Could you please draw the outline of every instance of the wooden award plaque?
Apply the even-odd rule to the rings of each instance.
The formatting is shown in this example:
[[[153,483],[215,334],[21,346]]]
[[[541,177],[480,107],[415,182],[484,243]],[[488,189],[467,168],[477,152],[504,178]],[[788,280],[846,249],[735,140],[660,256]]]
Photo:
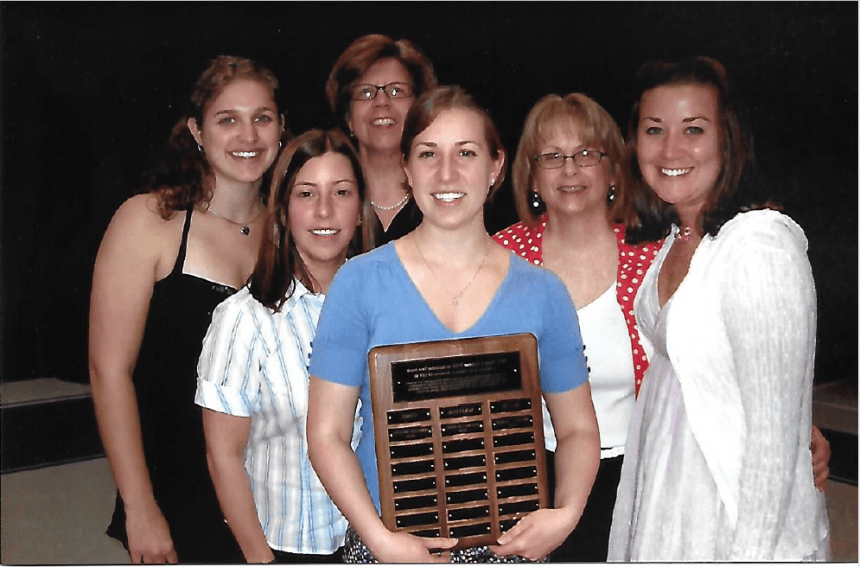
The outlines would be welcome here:
[[[520,516],[548,505],[541,397],[536,340],[531,334],[440,341],[376,347],[369,352],[369,362],[382,520],[391,531],[404,531],[422,536],[459,538],[458,548],[495,543],[500,535],[515,524]]]

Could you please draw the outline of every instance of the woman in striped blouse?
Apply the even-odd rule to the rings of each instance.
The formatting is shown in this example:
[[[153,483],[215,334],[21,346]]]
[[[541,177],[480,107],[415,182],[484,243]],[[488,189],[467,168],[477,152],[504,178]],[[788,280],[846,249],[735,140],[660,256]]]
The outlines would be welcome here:
[[[298,137],[286,147],[276,166],[269,205],[270,228],[264,238],[250,284],[217,307],[204,342],[198,365],[197,405],[202,406],[209,467],[223,513],[249,563],[339,561],[347,522],[331,501],[308,461],[305,422],[307,407],[309,357],[321,306],[335,272],[345,262],[359,224],[364,185],[358,158],[345,135],[338,130],[313,130]],[[360,423],[356,420],[352,440],[356,445]]]

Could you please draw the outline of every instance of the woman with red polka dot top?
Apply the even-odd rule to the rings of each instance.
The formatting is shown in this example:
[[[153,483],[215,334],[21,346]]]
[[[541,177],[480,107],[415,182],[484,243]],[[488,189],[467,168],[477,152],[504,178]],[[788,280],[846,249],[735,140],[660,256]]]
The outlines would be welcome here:
[[[532,263],[550,269],[563,280],[576,307],[588,365],[592,397],[600,432],[601,462],[591,494],[575,531],[550,555],[553,562],[606,562],[610,527],[631,415],[653,349],[637,329],[632,302],[662,242],[627,245],[624,228],[638,223],[626,170],[621,166],[625,145],[618,126],[602,106],[583,94],[574,93],[564,96],[548,95],[539,100],[527,116],[512,169],[515,204],[521,221],[493,235],[500,244]],[[829,475],[830,445],[813,425],[812,448],[816,486],[822,491]],[[545,434],[548,462],[552,465],[555,437],[548,415],[544,407]]]
[[[621,163],[625,143],[613,118],[597,103],[581,93],[564,96],[550,95],[543,97],[528,114],[513,166],[514,192],[519,222],[493,236],[499,243],[533,263],[550,269],[563,280],[577,308],[601,439],[601,465],[581,521],[566,542],[552,553],[552,562],[605,561],[612,514],[628,428],[636,395],[647,367],[649,345],[643,345],[633,317],[633,299],[659,245],[630,246],[624,242],[624,225],[634,220]],[[545,438],[550,461],[555,447],[555,436],[545,413]]]

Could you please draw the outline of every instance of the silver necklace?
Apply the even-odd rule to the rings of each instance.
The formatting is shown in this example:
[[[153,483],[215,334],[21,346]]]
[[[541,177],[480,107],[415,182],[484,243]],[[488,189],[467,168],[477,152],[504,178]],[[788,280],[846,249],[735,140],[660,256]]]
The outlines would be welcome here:
[[[488,241],[485,250],[484,255],[477,269],[467,284],[456,295],[452,293],[437,275],[427,260],[418,244],[418,238],[413,238],[416,248],[421,258],[430,271],[433,277],[437,282],[452,298],[452,304],[455,309],[458,309],[459,301],[463,295],[470,287],[482,269],[488,256],[490,246]]]
[[[245,236],[250,234],[250,225],[254,223],[265,211],[265,207],[253,218],[250,221],[242,223],[240,222],[234,221],[226,217],[219,214],[213,210],[207,205],[207,211],[217,217],[228,222],[240,227],[240,233]]]
[[[692,233],[692,227],[689,226],[679,227],[677,236],[678,240],[685,242],[689,241],[691,237]]]
[[[408,201],[409,197],[409,193],[406,193],[400,201],[394,205],[390,206],[382,206],[377,204],[371,200],[370,202],[371,206],[377,210],[384,211],[390,211],[401,207]]]

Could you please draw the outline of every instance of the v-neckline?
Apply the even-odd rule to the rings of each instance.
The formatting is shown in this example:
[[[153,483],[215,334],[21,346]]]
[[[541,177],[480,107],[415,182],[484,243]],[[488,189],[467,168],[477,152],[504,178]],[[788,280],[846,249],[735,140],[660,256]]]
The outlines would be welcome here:
[[[673,224],[672,233],[665,239],[669,244],[669,248],[658,258],[654,262],[656,271],[656,275],[654,285],[656,296],[656,302],[659,312],[668,306],[684,285],[688,278],[692,270],[703,244],[708,237],[707,235],[699,242],[690,258],[690,262],[686,274],[672,294],[666,300],[661,306],[660,299],[659,283],[662,269],[669,254],[677,241],[676,235],[679,227]],[[671,242],[668,241],[671,237]]]
[[[425,298],[409,273],[398,252],[394,242],[392,242],[391,246],[398,265],[407,279],[412,290],[419,300],[425,309],[431,316],[435,323],[450,334],[460,336],[468,334],[481,324],[488,314],[493,308],[498,299],[503,288],[507,285],[511,275],[513,261],[515,257],[513,252],[507,251],[510,255],[506,274],[495,291],[490,301],[485,309],[472,325],[461,331],[455,331],[444,324]]]

